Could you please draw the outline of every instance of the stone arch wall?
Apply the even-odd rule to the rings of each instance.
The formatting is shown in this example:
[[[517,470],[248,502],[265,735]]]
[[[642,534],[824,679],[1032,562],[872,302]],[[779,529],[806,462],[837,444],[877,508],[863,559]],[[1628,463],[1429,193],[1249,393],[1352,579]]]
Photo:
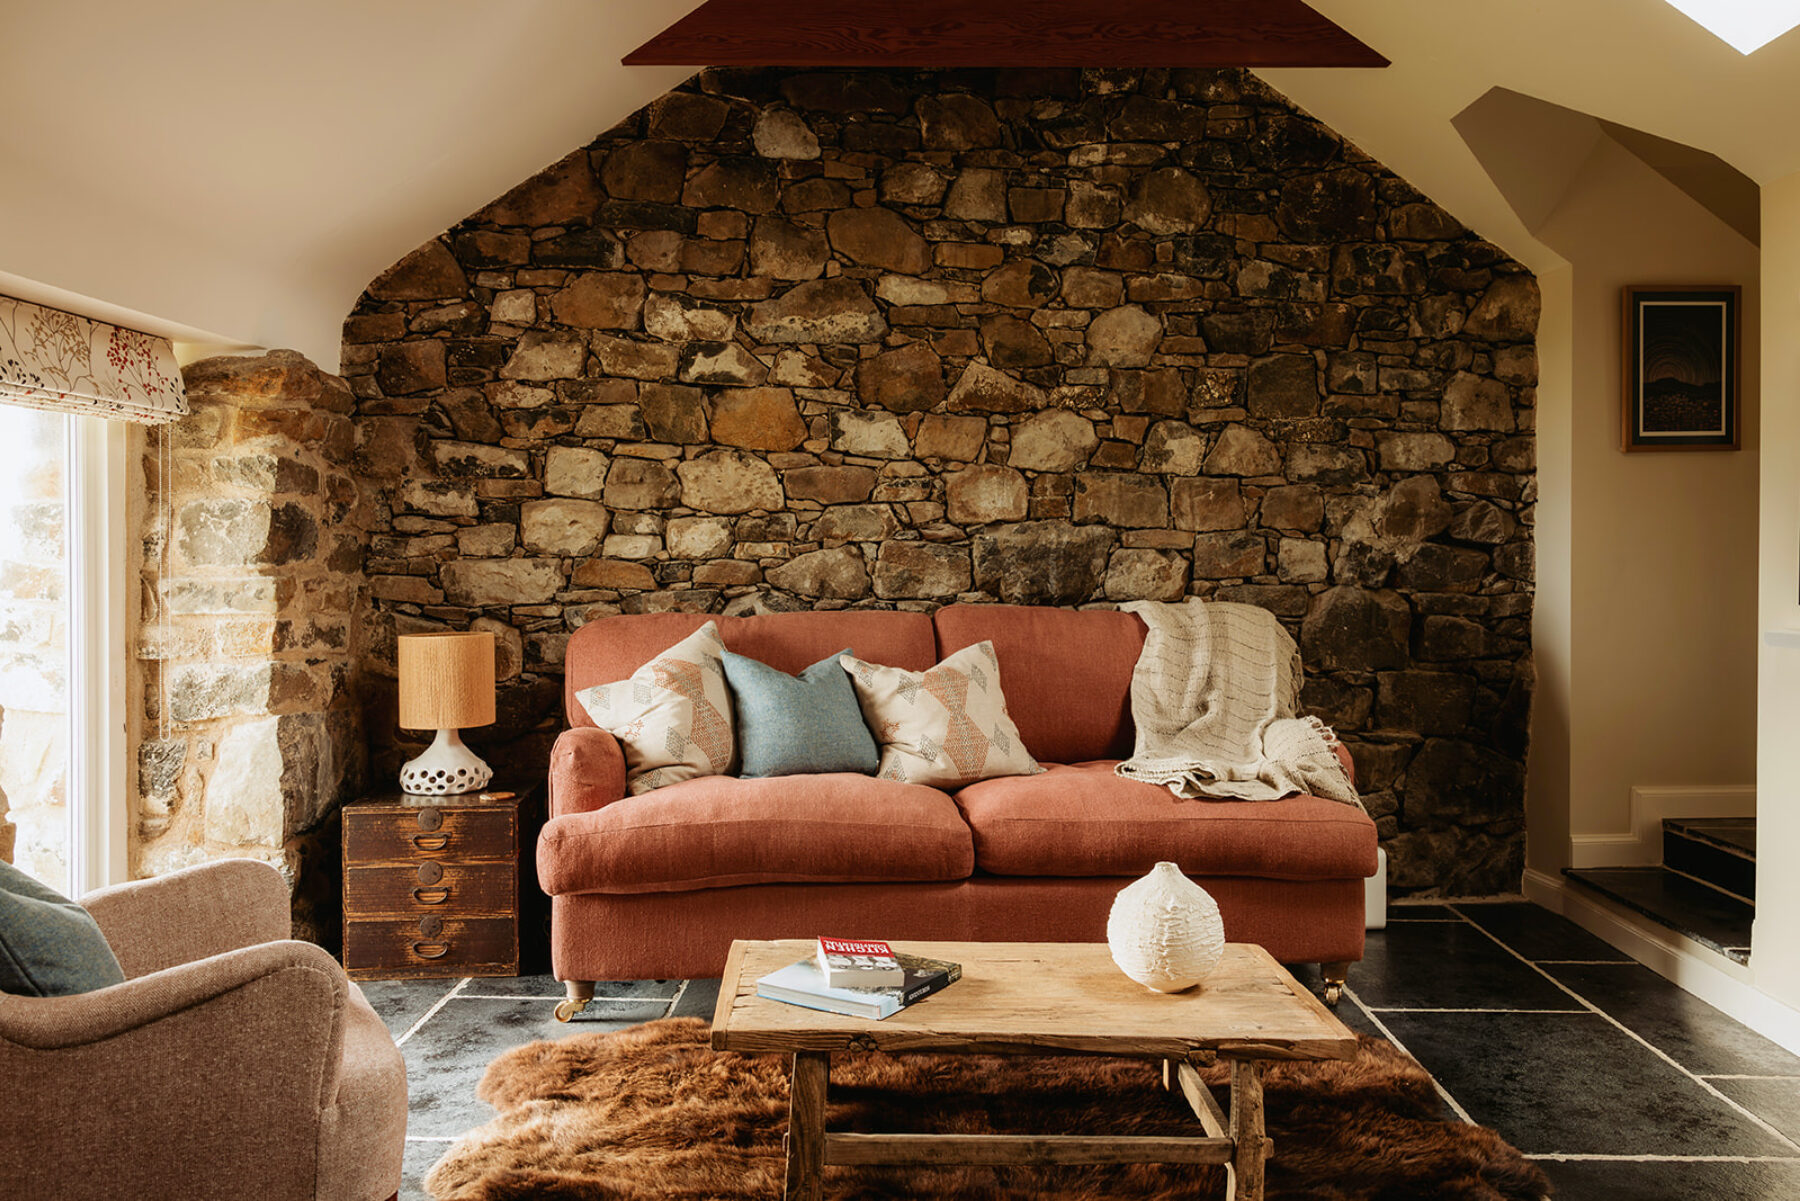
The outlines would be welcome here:
[[[1401,887],[1466,893],[1512,890],[1522,866],[1523,770],[1529,690],[1537,292],[1531,275],[1355,148],[1243,72],[706,72],[418,249],[372,283],[346,323],[342,372],[352,387],[370,506],[369,576],[377,643],[407,629],[474,625],[500,634],[506,683],[489,754],[538,762],[557,726],[560,661],[569,632],[600,614],[679,608],[713,612],[988,601],[1075,605],[1194,595],[1264,604],[1297,633],[1311,673],[1305,700],[1350,742]]]

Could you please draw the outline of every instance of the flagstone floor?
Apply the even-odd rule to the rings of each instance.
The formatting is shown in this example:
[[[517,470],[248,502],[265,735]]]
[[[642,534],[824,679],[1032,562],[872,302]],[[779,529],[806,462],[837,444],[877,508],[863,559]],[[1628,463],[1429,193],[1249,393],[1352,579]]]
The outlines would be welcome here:
[[[1404,1047],[1432,1072],[1454,1113],[1491,1127],[1540,1164],[1567,1201],[1786,1201],[1800,1196],[1800,1060],[1561,918],[1526,902],[1391,906],[1388,929],[1370,933],[1364,962],[1354,967],[1340,1017],[1360,1032],[1379,1034]],[[502,1050],[533,1040],[626,1026],[666,1016],[711,1016],[719,981],[628,981],[602,985],[589,1009],[573,1023],[558,1024],[551,1011],[563,991],[551,977],[367,982],[362,988],[392,1029],[407,1060],[411,1095],[404,1201],[425,1201],[421,1178],[456,1136],[493,1116],[473,1092],[486,1064]]]

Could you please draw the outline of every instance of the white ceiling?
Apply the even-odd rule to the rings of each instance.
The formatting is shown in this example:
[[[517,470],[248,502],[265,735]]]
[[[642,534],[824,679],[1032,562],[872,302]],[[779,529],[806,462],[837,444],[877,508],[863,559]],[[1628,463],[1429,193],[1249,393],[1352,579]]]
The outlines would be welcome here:
[[[650,4],[616,0],[125,0],[0,0],[0,109],[13,117],[0,125],[0,290],[31,292],[96,312],[82,297],[183,327],[167,331],[190,338],[296,348],[335,368],[340,324],[363,285],[400,256],[684,79],[680,68],[622,68],[617,59],[698,1]]]
[[[364,284],[403,254],[682,80],[680,68],[622,68],[617,59],[698,3],[613,0],[178,0],[0,0],[0,102],[13,118],[0,127],[0,290],[213,345],[290,346],[335,367],[340,322]],[[1531,238],[1456,132],[1450,119],[1496,85],[1713,152],[1761,183],[1800,171],[1800,32],[1787,35],[1745,58],[1660,0],[1315,0],[1313,5],[1394,61],[1386,71],[1268,71],[1266,79],[1529,264],[1550,266],[1555,256]]]

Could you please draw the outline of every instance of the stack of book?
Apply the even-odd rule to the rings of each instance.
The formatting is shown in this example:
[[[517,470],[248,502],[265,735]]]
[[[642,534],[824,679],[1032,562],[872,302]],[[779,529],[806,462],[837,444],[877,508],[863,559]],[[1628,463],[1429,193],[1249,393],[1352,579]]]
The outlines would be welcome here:
[[[960,979],[961,965],[899,952],[885,942],[819,938],[816,953],[757,980],[758,996],[801,1006],[865,1018],[884,1019]]]

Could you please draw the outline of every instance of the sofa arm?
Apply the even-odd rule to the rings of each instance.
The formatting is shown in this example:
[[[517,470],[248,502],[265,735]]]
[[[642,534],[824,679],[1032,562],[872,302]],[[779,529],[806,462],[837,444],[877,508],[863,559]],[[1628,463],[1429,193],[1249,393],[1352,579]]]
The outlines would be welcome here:
[[[626,795],[626,768],[622,748],[610,732],[592,726],[567,729],[557,738],[551,753],[549,775],[549,817],[596,811]]]
[[[86,894],[81,903],[96,920],[128,979],[242,948],[291,938],[292,926],[289,888],[277,869],[264,862],[247,859],[227,859],[198,865],[166,875],[109,887]]]
[[[317,945],[286,941],[247,948],[161,971],[90,993],[56,998],[0,997],[0,1073],[11,1095],[28,1098],[31,1104],[13,1106],[0,1130],[0,1162],[12,1195],[54,1199],[114,1195],[123,1178],[139,1196],[226,1195],[189,1187],[197,1170],[266,1201],[313,1198],[321,1114],[336,1096],[348,986],[341,968]]]

